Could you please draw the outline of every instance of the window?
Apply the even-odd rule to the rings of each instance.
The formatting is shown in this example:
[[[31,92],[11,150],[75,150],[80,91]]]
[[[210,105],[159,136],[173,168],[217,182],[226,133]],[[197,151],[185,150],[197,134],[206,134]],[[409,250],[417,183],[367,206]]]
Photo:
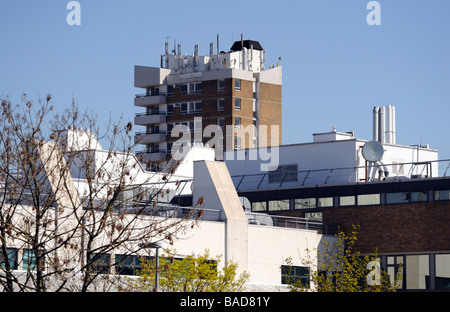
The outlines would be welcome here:
[[[217,125],[223,130],[225,130],[225,118],[218,118],[217,121]]]
[[[167,105],[167,115],[173,115],[173,105]]]
[[[221,79],[222,80],[218,80],[218,91],[224,91],[225,87],[225,80]]]
[[[202,86],[201,82],[197,82],[199,83],[190,83],[182,84],[180,87],[181,91],[181,95],[194,94],[200,94],[202,91]]]
[[[409,201],[410,196],[409,193],[405,192],[399,192],[397,193],[387,193],[386,196],[386,202],[387,204],[402,203],[408,203]]]
[[[436,268],[435,283],[435,288],[441,290],[450,290],[450,273],[448,268],[450,267],[450,255],[448,254],[437,254],[435,257]]]
[[[241,99],[239,98],[235,98],[235,104],[234,106],[235,110],[241,110]]]
[[[450,190],[437,190],[439,191],[435,191],[435,200],[450,200]]]
[[[224,111],[225,109],[225,100],[222,98],[221,98],[217,100],[217,111]]]
[[[189,102],[187,103],[181,103],[180,113],[182,114],[186,114],[190,113],[191,114],[196,113],[200,113],[202,110],[202,102]]]
[[[411,192],[411,196],[410,197],[412,202],[420,202],[427,201],[428,199],[428,194],[425,190],[424,192]]]
[[[17,249],[13,248],[7,248],[7,256],[9,264],[11,270],[15,270],[18,268],[18,264]],[[3,253],[0,253],[0,264],[2,269],[5,270],[6,270],[6,261],[3,256]]]
[[[173,89],[174,89],[173,85],[168,85],[167,88],[167,96],[173,96]]]
[[[293,165],[280,165],[276,170],[269,172],[269,183],[284,182],[296,182],[298,181],[297,172],[297,164]]]
[[[105,274],[109,272],[110,256],[109,254],[93,254],[91,257],[92,262],[93,260],[92,266],[92,270],[98,273],[100,273]]]
[[[235,136],[234,144],[235,148],[235,150],[239,150],[241,147],[241,137],[239,136]]]
[[[23,270],[26,270],[35,271],[37,268],[36,256],[33,250],[28,250],[28,249],[23,251]],[[41,259],[41,264],[44,264],[43,259]]]
[[[180,86],[180,89],[181,95],[187,95],[188,93],[188,85],[186,84],[184,84]]]
[[[188,112],[188,103],[181,103],[180,113],[183,114],[187,114]]]
[[[240,91],[241,89],[241,79],[235,79],[235,90]]]
[[[269,211],[276,211],[285,210],[289,210],[289,199],[285,199],[287,200],[272,200],[268,202],[269,206]]]
[[[407,255],[406,258],[405,273],[406,271],[406,289],[417,290],[422,289],[420,290],[429,289],[430,286],[428,281],[429,275],[429,255]]]
[[[297,209],[307,209],[316,208],[316,198],[303,198],[299,199],[295,199],[294,204],[294,208]]]
[[[236,129],[240,129],[241,127],[241,118],[239,117],[235,117],[234,122],[234,128]]]
[[[267,202],[263,201],[264,202],[252,202],[252,211],[266,211]]]
[[[333,207],[333,197],[326,197],[322,198],[318,198],[317,205],[317,207]]]
[[[380,194],[362,194],[357,196],[357,204],[360,205],[376,205],[380,204]]]
[[[387,272],[389,276],[391,283],[393,284],[395,280],[395,278],[400,272],[400,276],[398,280],[398,288],[403,288],[404,266],[404,256],[388,256],[387,259],[387,265],[386,263]]]
[[[137,275],[138,270],[142,269],[141,268],[140,264],[141,262],[140,257],[133,255],[116,255],[115,258],[115,268],[116,272],[120,275]]]
[[[342,206],[354,206],[355,204],[355,196],[340,196],[339,199],[339,205]]]
[[[189,113],[200,113],[202,110],[202,103],[200,102],[190,102],[189,105]]]
[[[282,265],[281,268],[281,283],[284,284],[292,284],[300,282],[305,286],[309,287],[309,268],[305,267],[296,266],[292,266]]]

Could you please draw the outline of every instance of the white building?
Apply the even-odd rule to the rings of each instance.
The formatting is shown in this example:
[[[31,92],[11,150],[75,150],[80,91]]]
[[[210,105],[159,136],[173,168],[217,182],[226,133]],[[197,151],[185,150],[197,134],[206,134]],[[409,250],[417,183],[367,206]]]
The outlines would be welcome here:
[[[309,143],[292,144],[269,148],[249,149],[225,152],[225,160],[236,187],[241,190],[272,188],[294,186],[350,183],[380,180],[405,179],[420,177],[438,177],[438,150],[432,149],[427,146],[408,146],[395,143],[395,132],[382,130],[383,133],[390,133],[388,140],[379,138],[378,134],[379,126],[374,122],[374,140],[357,139],[353,132],[338,132],[335,128],[330,132],[313,134],[313,141]],[[373,141],[382,149],[379,160],[375,161],[367,160],[364,154],[364,146],[369,146]]]
[[[77,276],[81,276],[81,267],[86,255],[81,254],[85,248],[85,236],[82,228],[76,227],[78,220],[85,220],[86,227],[103,214],[102,206],[87,214],[83,200],[92,195],[92,187],[101,186],[94,200],[111,195],[107,192],[119,183],[139,185],[139,190],[145,188],[151,192],[162,188],[164,196],[158,195],[156,205],[149,205],[146,212],[134,220],[136,207],[128,205],[119,207],[111,213],[124,213],[122,220],[129,221],[140,229],[144,229],[154,223],[177,223],[185,210],[193,207],[180,207],[169,203],[174,195],[192,195],[194,204],[202,198],[201,208],[205,214],[197,222],[188,220],[182,225],[182,229],[170,239],[163,237],[152,237],[150,241],[143,241],[140,232],[131,235],[129,241],[101,255],[103,263],[117,263],[107,270],[114,275],[122,257],[136,257],[142,254],[142,249],[138,246],[137,242],[149,243],[157,241],[163,249],[176,250],[178,257],[203,254],[208,249],[212,257],[221,256],[224,263],[231,260],[238,264],[238,273],[246,271],[251,275],[246,290],[258,290],[271,291],[286,290],[286,285],[282,285],[282,277],[281,268],[287,258],[292,258],[294,266],[303,267],[302,260],[310,255],[306,249],[313,251],[319,249],[325,241],[333,241],[334,237],[322,234],[322,224],[299,218],[272,219],[269,215],[246,213],[235,189],[225,163],[213,161],[214,150],[199,146],[193,147],[185,160],[168,180],[164,177],[165,173],[157,173],[144,171],[135,155],[104,150],[94,136],[86,131],[69,130],[62,134],[62,149],[55,148],[55,143],[47,143],[41,146],[41,158],[50,187],[56,195],[56,205],[60,215],[53,208],[47,218],[56,218],[52,224],[58,224],[57,228],[50,229],[55,235],[57,231],[73,232],[72,242],[80,248],[64,250],[64,255],[60,255],[71,274],[67,287],[75,287]],[[10,240],[8,247],[8,257],[17,276],[25,276],[26,270],[31,268],[25,266],[26,245],[21,244],[20,239]],[[22,213],[11,222],[21,223],[20,215],[32,215],[36,209],[28,205],[22,205],[18,208]],[[107,231],[94,242],[100,251],[103,243],[109,246],[109,240],[114,236]],[[68,157],[73,157],[69,173],[56,168],[63,168]],[[94,183],[87,183],[86,162],[90,173],[95,173]],[[127,197],[136,197],[135,192],[122,195],[125,205]],[[189,178],[191,184],[183,187],[179,181]],[[119,168],[127,173],[125,179],[117,173]],[[57,280],[49,280],[49,286],[58,287]],[[57,255],[53,253],[43,258],[50,261]],[[60,150],[66,157],[56,157]],[[45,265],[48,271],[52,267],[50,263]],[[65,186],[60,188],[62,180]],[[154,209],[157,213],[151,214]]]

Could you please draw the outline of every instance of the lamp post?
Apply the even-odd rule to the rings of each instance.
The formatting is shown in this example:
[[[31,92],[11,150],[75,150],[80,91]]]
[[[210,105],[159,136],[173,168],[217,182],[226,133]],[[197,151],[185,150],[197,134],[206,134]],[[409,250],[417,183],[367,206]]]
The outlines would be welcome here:
[[[161,245],[157,242],[153,242],[155,243],[141,243],[140,242],[139,247],[144,248],[155,248],[156,250],[156,260],[155,279],[155,292],[158,292],[159,288],[159,248],[161,248]]]

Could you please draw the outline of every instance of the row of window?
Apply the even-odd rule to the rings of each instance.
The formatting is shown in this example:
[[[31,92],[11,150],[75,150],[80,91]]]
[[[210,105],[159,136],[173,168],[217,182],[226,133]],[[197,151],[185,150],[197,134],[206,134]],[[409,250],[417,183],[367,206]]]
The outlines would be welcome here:
[[[30,270],[32,271],[36,270],[37,266],[35,253],[31,250],[25,249],[21,250],[14,248],[7,248],[8,259],[7,260],[3,257],[3,253],[0,253],[0,264],[2,269],[6,271],[6,262],[8,262],[11,270]],[[19,262],[19,257],[21,258]]]
[[[181,95],[196,94],[200,94],[202,91],[202,83],[200,82],[195,82],[193,83],[187,83],[179,85]],[[220,78],[217,82],[217,89],[220,93],[221,92],[225,90],[225,80]],[[234,79],[234,90],[239,91],[241,90],[241,80],[239,79]],[[175,86],[171,85],[167,86],[167,96],[172,96],[173,94],[173,90]],[[159,88],[154,88],[152,94],[154,95],[163,94],[159,92]]]
[[[421,202],[428,202],[430,197],[428,191],[418,191],[416,192],[400,192],[380,194],[362,194],[347,196],[342,196],[332,197],[334,196],[314,198],[316,197],[288,199],[261,201],[252,203],[252,211],[277,211],[286,210],[309,209],[315,209],[329,207],[360,206],[390,204]],[[433,196],[431,197],[436,201],[446,201],[450,200],[450,190],[440,190],[432,192]]]
[[[180,108],[180,113],[183,114],[188,114],[201,113],[202,111],[202,103],[201,101],[198,101],[194,102],[187,102],[172,104],[168,104],[167,107],[167,114],[168,116],[173,115],[174,111],[174,108]],[[219,98],[221,99],[217,99],[217,111],[224,111],[225,109],[225,102],[224,98]],[[241,109],[241,99],[239,98],[235,98],[234,103],[234,109],[238,111],[242,110]],[[159,110],[158,111],[154,113],[159,114]],[[255,110],[255,104],[254,106],[254,112]]]
[[[379,257],[380,265],[380,269],[389,274],[390,282],[393,284],[395,276],[399,276],[398,285],[398,290],[450,290],[450,254],[424,254],[420,255],[384,255]],[[292,284],[300,280],[302,284],[308,287],[310,286],[309,275],[310,271],[308,267],[294,266],[281,266],[282,279],[281,280],[282,284]]]

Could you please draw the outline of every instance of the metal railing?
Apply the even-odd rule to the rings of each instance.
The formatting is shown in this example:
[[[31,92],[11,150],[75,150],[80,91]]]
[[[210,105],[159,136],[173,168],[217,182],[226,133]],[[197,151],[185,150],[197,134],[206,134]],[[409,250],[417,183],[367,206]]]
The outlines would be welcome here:
[[[151,93],[147,93],[137,94],[134,96],[137,98],[145,97],[160,96],[165,96],[167,95],[166,92],[152,92],[154,93],[149,92]]]
[[[445,169],[439,174],[445,178],[450,170],[450,159],[443,160],[417,162],[409,162],[392,164],[346,167],[323,169],[316,169],[278,172],[265,172],[250,174],[234,175],[231,177],[235,185],[237,191],[242,190],[268,188],[277,188],[286,185],[293,186],[320,185],[350,183],[368,181],[380,181],[378,174],[374,176],[372,174],[368,176],[367,170],[374,170],[378,172],[384,168],[390,168],[388,176],[382,179],[428,178],[432,178],[433,166],[442,163],[448,163]],[[394,165],[396,169],[394,174]]]

